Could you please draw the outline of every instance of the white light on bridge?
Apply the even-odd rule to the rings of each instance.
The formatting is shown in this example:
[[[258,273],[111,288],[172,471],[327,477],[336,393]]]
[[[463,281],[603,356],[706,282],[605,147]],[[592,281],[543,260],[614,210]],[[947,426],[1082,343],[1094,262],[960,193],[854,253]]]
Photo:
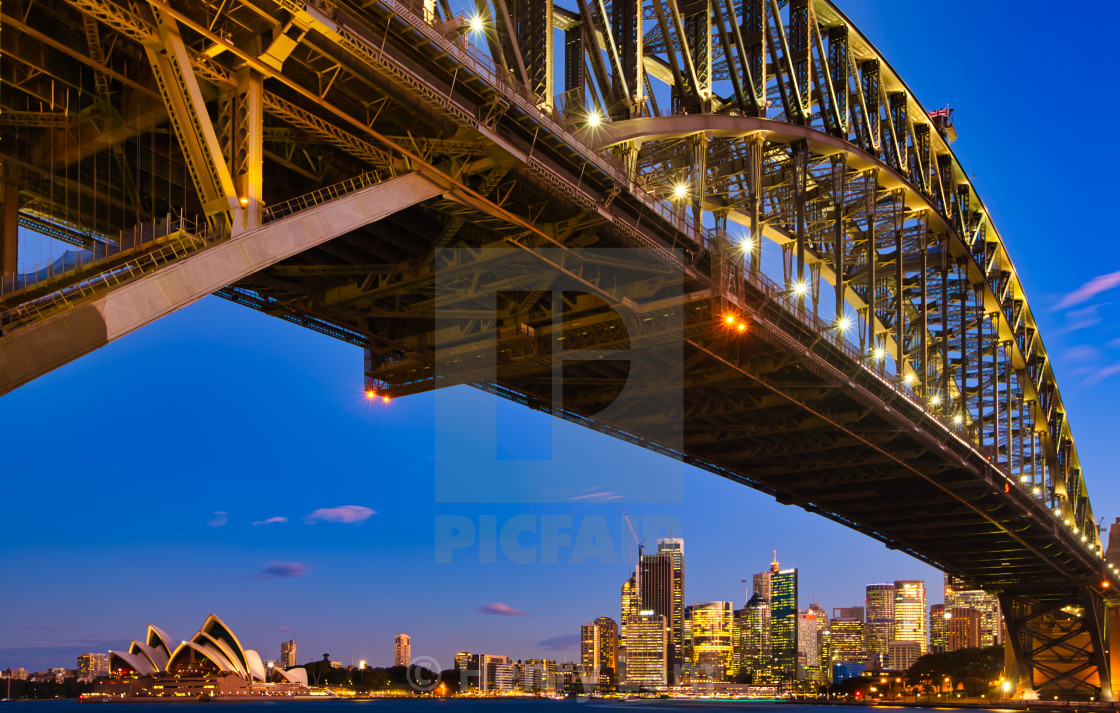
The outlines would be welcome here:
[[[472,33],[482,33],[485,27],[484,22],[481,16],[476,14],[471,17],[469,21],[469,28]]]
[[[886,350],[881,346],[875,348],[873,352],[874,359],[877,361],[883,361],[886,356]]]
[[[793,290],[796,295],[800,297],[805,295],[808,289],[807,284],[803,281],[799,281],[794,285]]]
[[[751,237],[747,236],[742,239],[740,243],[741,250],[745,253],[748,253],[752,251],[754,246],[753,241]]]
[[[837,321],[836,328],[841,332],[846,331],[851,325],[851,319],[846,315],[842,315]]]
[[[1041,489],[1037,487],[1036,487],[1032,489],[1032,494],[1038,497],[1041,493]]]
[[[686,198],[688,195],[688,185],[684,182],[679,182],[673,186],[673,195],[675,199],[680,200]]]
[[[941,401],[941,398],[939,394],[936,393],[931,396],[930,400],[930,404],[935,407],[940,405]]]
[[[953,416],[953,421],[955,425],[960,425],[963,421],[963,417],[961,414],[957,414]]]
[[[915,383],[916,377],[913,372],[908,372],[904,378],[906,385],[911,386]]]
[[[597,127],[601,124],[602,118],[598,110],[593,110],[588,114],[587,121],[587,125],[592,128]]]

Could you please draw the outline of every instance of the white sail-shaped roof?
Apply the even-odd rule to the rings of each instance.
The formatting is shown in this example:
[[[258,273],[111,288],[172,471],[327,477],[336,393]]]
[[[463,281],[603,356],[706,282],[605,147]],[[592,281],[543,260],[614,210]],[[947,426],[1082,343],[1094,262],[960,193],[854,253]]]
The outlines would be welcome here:
[[[249,667],[249,671],[254,679],[262,682],[267,680],[266,670],[261,658],[257,651],[253,650],[246,650],[245,653]]]
[[[239,674],[244,678],[248,678],[248,673],[240,664],[238,660],[225,642],[217,640],[201,631],[195,635],[193,642],[207,650],[211,650],[221,655],[227,661],[230,666],[230,670]]]
[[[110,651],[111,662],[110,666],[115,670],[117,667],[112,664],[113,656],[126,666],[140,675],[149,675],[157,672],[150,660],[144,655],[120,651]]]
[[[143,656],[150,662],[154,670],[159,671],[164,670],[166,663],[163,656],[152,649],[149,646],[138,641],[133,641],[130,646],[129,653],[135,655]]]
[[[279,667],[274,667],[272,670],[274,676],[283,681],[307,686],[307,674],[306,669],[302,667],[290,669],[286,671]]]
[[[155,661],[162,668],[166,668],[166,664],[170,660],[171,654],[176,648],[175,640],[163,630],[153,625],[149,625],[147,632],[147,646],[158,654],[162,654],[162,661]]]
[[[239,673],[221,652],[211,645],[200,645],[194,642],[182,642],[172,655],[167,667],[169,672],[174,672],[179,666],[183,665],[184,661],[194,653],[211,662],[221,672]]]
[[[234,660],[238,663],[241,670],[247,673],[248,669],[247,661],[244,654],[244,648],[228,626],[219,618],[212,612],[207,618],[199,632],[204,633],[214,640],[223,642],[230,651]]]

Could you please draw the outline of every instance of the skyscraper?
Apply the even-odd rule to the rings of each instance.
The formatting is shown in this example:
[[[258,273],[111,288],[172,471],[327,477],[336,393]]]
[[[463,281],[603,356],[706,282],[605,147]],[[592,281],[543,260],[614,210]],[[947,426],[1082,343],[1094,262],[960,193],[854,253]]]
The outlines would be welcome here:
[[[772,654],[771,629],[772,608],[771,603],[772,577],[780,571],[775,549],[774,557],[769,570],[753,575],[751,588],[747,594],[748,604],[753,599],[757,599],[758,603],[766,606],[756,606],[755,613],[761,617],[761,661],[767,677],[769,673]]]
[[[619,630],[618,624],[612,619],[608,617],[599,617],[594,622],[598,630],[599,643],[598,676],[599,686],[613,686],[618,684],[618,652]]]
[[[394,666],[409,666],[411,661],[411,655],[410,636],[405,634],[398,634],[394,640]]]
[[[864,631],[864,623],[861,618],[851,617],[834,617],[830,623],[829,630],[828,665],[840,663],[865,663],[867,659]]]
[[[944,597],[946,612],[956,608],[972,608],[980,614],[980,636],[978,646],[990,646],[1000,643],[1002,635],[1001,612],[998,597],[969,585],[965,580],[945,573],[945,593]]]
[[[297,645],[293,638],[281,644],[280,651],[279,665],[285,669],[297,666]]]
[[[960,649],[980,646],[981,636],[981,613],[974,609],[965,607],[955,607],[946,611],[944,619],[945,629],[946,651],[955,651]]]
[[[683,665],[684,649],[683,624],[684,616],[685,582],[684,543],[682,538],[662,538],[657,541],[657,554],[666,554],[671,558],[672,580],[671,603],[671,611],[669,615],[670,633],[670,643],[669,662],[671,673]]]
[[[926,653],[928,645],[927,638],[927,611],[924,581],[920,580],[894,581],[894,625],[892,642],[912,641],[918,644],[919,655]]]
[[[600,655],[600,640],[598,627],[593,621],[581,626],[580,635],[580,663],[583,677],[585,681],[596,681],[599,674],[598,670]]]
[[[640,601],[637,595],[636,575],[631,575],[621,587],[621,601],[619,627],[619,638],[618,671],[619,680],[625,680],[626,666],[627,624],[630,618],[638,615],[640,608]]]
[[[637,616],[631,617],[627,624],[627,665],[626,682],[631,685],[646,686],[664,686],[668,684],[668,651],[670,642],[668,618],[649,610],[643,610]]]
[[[755,594],[748,601],[744,608],[735,612],[734,655],[735,675],[741,679],[760,684],[766,676],[766,670],[769,664],[769,655],[764,650],[764,643],[768,645],[769,637],[769,602],[762,599],[761,595]]]
[[[792,681],[797,679],[798,626],[798,569],[780,570],[771,576],[771,586],[770,628],[771,636],[771,675],[778,682]]]
[[[690,607],[690,651],[693,680],[721,681],[726,679],[728,671],[735,668],[732,661],[734,633],[733,622],[733,606],[731,602],[696,603]]]
[[[929,625],[930,637],[930,653],[945,653],[947,650],[946,631],[945,622],[946,617],[945,606],[941,604],[930,605]]]
[[[894,638],[894,584],[880,583],[866,585],[866,609],[865,638],[868,655],[874,666],[883,666],[887,651],[887,644]]]

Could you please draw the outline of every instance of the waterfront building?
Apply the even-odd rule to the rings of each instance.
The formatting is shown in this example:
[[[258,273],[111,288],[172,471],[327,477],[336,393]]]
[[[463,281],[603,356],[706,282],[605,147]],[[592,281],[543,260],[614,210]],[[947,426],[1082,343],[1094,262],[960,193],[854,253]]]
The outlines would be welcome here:
[[[924,581],[920,580],[894,581],[894,615],[893,642],[912,641],[919,645],[919,655],[926,653],[928,644],[927,639],[927,608]],[[898,670],[892,663],[891,668]]]
[[[955,607],[944,612],[946,651],[955,651],[961,649],[981,646],[981,613],[975,609],[964,607]]]
[[[943,653],[947,651],[946,632],[946,617],[945,606],[941,604],[930,605],[929,625],[930,637],[929,653]]]
[[[631,618],[627,623],[628,632],[626,684],[647,687],[663,687],[668,685],[668,654],[671,643],[668,617],[650,610],[643,610],[636,616]]]
[[[102,653],[83,653],[77,657],[76,675],[78,682],[91,682],[98,678],[108,676],[110,672],[109,663],[109,655]]]
[[[813,603],[803,614],[799,624],[799,665],[803,667],[801,678],[808,681],[819,683],[827,683],[827,662],[823,656],[822,642],[823,634],[829,626],[829,620],[822,606],[818,603]]]
[[[544,683],[545,675],[542,667],[527,662],[515,664],[517,683],[517,688],[523,692],[532,693],[544,691]]]
[[[546,694],[553,694],[562,693],[564,688],[563,683],[563,678],[556,661],[551,659],[527,659],[524,663],[525,666],[532,667],[539,669],[540,691]]]
[[[281,644],[280,651],[279,666],[285,669],[292,668],[297,666],[297,645],[293,638],[288,641]]]
[[[771,643],[771,677],[778,683],[796,680],[798,676],[797,663],[798,641],[798,569],[781,570],[771,577],[770,633]]]
[[[734,621],[733,606],[731,602],[710,602],[694,604],[690,608],[690,661],[692,673],[692,680],[723,681],[727,679],[728,672],[736,667],[732,663],[734,632]]]
[[[961,578],[945,573],[944,585],[945,589],[944,600],[947,612],[955,608],[971,608],[980,613],[980,636],[978,646],[985,647],[1002,643],[1002,614],[997,596],[976,588]]]
[[[623,584],[621,590],[619,633],[618,674],[619,680],[625,680],[626,657],[627,623],[630,618],[638,615],[640,608],[640,603],[637,593],[636,574],[630,576]]]
[[[28,680],[29,674],[25,668],[19,667],[15,669],[10,668],[3,671],[2,674],[3,678],[14,680]]]
[[[583,679],[588,682],[597,682],[599,675],[600,647],[601,642],[597,625],[593,621],[581,626],[580,635],[580,662]]]
[[[904,671],[910,668],[918,659],[922,654],[922,648],[918,642],[910,640],[904,640],[902,641],[892,641],[888,643],[888,667],[893,670],[900,671]]]
[[[133,641],[128,651],[109,651],[109,666],[113,677],[98,684],[95,693],[118,696],[125,695],[161,697],[251,695],[287,695],[307,693],[307,676],[304,668],[284,669],[280,667],[266,669],[257,651],[243,648],[233,630],[214,614],[210,614],[196,634],[188,640],[179,642],[157,627],[149,625],[144,641]]]
[[[763,616],[762,629],[762,657],[766,673],[768,677],[772,652],[770,621],[772,615],[771,598],[771,589],[772,577],[779,572],[780,568],[776,556],[776,550],[774,550],[774,557],[769,570],[753,575],[751,587],[747,594],[747,600],[750,601],[752,597],[757,597],[760,602],[766,604],[765,608],[760,608],[757,612]]]
[[[511,663],[510,658],[503,655],[481,654],[470,654],[465,674],[468,689],[476,689],[481,692],[509,689],[498,689],[499,685],[511,685],[514,674],[513,669],[507,668]],[[463,675],[461,671],[461,681]]]
[[[885,663],[887,643],[894,638],[894,585],[886,583],[867,584],[865,603],[866,607],[865,638],[868,655],[873,667],[879,668]]]
[[[409,666],[411,662],[411,653],[410,636],[405,634],[398,634],[394,640],[394,666]]]
[[[461,671],[465,671],[469,669],[472,655],[470,652],[461,651],[456,653],[454,656],[454,669]]]

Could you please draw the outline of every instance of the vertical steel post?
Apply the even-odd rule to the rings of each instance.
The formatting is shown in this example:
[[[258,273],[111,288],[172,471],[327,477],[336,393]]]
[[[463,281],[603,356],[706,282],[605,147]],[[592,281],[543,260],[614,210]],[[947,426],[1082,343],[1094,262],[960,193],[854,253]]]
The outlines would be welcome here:
[[[807,220],[806,215],[806,200],[808,149],[807,141],[798,141],[793,144],[794,194],[796,217],[796,285],[799,308],[804,308],[804,294],[808,287],[805,277],[805,260]]]
[[[877,169],[872,169],[865,173],[865,205],[867,225],[866,234],[866,243],[867,317],[861,346],[864,351],[875,343],[875,332],[877,301],[877,276],[876,271],[877,261],[876,216],[877,194]]]
[[[834,251],[833,257],[835,276],[834,282],[835,298],[835,313],[839,319],[844,313],[844,241],[845,177],[846,167],[844,154],[840,153],[832,157],[832,191],[833,205]]]
[[[749,145],[749,195],[751,246],[751,277],[757,280],[760,275],[762,241],[760,216],[761,206],[761,177],[764,139],[757,134],[751,137]]]
[[[928,314],[929,309],[928,260],[928,228],[924,212],[919,218],[919,260],[920,278],[919,282],[921,311],[919,324],[920,338],[920,353],[921,385],[925,399],[930,397],[929,378],[928,337],[929,333]]]
[[[6,176],[2,188],[2,216],[0,216],[0,278],[14,276],[18,270],[18,226],[19,194],[18,186],[10,177]]]
[[[895,259],[896,303],[895,326],[896,350],[896,364],[902,364],[904,359],[905,321],[905,313],[904,308],[906,291],[904,283],[904,254],[903,223],[904,197],[902,191],[898,190],[892,193],[893,219],[896,254]]]

